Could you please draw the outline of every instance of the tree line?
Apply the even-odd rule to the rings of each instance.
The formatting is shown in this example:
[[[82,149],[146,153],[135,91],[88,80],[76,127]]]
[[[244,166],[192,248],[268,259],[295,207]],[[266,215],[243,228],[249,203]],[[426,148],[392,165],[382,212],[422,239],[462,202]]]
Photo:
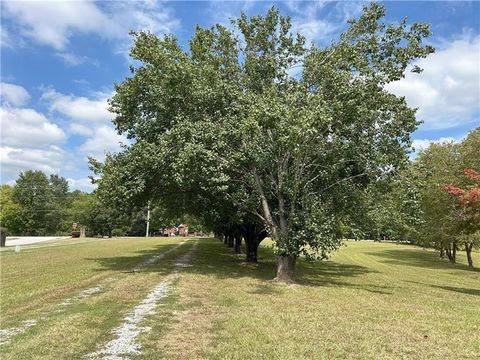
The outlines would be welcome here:
[[[123,235],[127,234],[136,235],[144,233],[145,221],[143,213],[120,213],[100,202],[96,195],[76,190],[71,192],[66,178],[56,175],[47,176],[43,171],[28,170],[19,174],[14,185],[2,185],[0,189],[0,223],[3,229],[10,235],[44,236],[49,235],[71,235],[73,222],[88,229],[88,235]]]
[[[438,249],[441,257],[455,263],[457,250],[462,250],[466,252],[469,266],[473,266],[472,250],[480,248],[480,174],[480,128],[476,128],[469,133],[463,141],[457,143],[449,142],[432,144],[418,155],[406,168],[399,172],[393,181],[382,191],[371,197],[365,223],[370,224],[365,231],[367,237],[378,239],[386,238],[401,241],[407,241],[420,245]]]
[[[89,193],[78,190],[70,191],[68,182],[65,178],[55,174],[47,176],[43,171],[27,170],[19,174],[14,185],[0,185],[0,226],[8,235],[31,236],[72,235],[72,224],[77,224],[77,229],[84,227],[88,236],[144,236],[146,232],[146,218],[147,210],[146,206],[132,207],[126,209],[116,208],[108,201],[102,201],[95,191]],[[161,228],[187,223],[191,232],[206,232],[205,228],[193,217],[180,214],[176,217],[170,217],[163,207],[152,204],[152,210],[150,222],[151,234],[158,233]]]

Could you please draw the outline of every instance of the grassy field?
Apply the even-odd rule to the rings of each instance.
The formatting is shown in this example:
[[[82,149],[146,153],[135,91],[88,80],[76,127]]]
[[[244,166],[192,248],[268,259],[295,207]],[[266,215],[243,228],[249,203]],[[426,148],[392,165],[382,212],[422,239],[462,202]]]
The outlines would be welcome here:
[[[271,281],[275,274],[275,262],[268,243],[261,244],[259,265],[245,264],[242,255],[235,255],[216,239],[139,238],[135,239],[91,239],[27,246],[18,254],[9,249],[0,252],[1,282],[1,329],[9,337],[1,346],[0,358],[5,359],[80,359],[96,351],[117,336],[112,331],[124,322],[125,316],[147,299],[153,288],[164,283],[172,287],[158,302],[158,306],[144,317],[136,340],[141,352],[127,357],[137,359],[454,359],[480,359],[480,272],[468,269],[461,254],[459,264],[453,265],[437,258],[437,253],[412,246],[369,242],[348,242],[327,261],[315,264],[299,261],[297,285],[281,285]],[[192,251],[190,266],[179,264],[178,259]],[[478,252],[473,260],[480,264]]]

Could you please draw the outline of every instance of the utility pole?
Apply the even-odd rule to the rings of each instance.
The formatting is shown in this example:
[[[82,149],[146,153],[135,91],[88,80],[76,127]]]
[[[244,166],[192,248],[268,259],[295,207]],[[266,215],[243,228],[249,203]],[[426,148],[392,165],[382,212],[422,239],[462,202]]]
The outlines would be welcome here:
[[[146,230],[146,235],[144,236],[148,237],[149,235],[150,216],[150,202],[149,200],[147,207],[147,213]]]

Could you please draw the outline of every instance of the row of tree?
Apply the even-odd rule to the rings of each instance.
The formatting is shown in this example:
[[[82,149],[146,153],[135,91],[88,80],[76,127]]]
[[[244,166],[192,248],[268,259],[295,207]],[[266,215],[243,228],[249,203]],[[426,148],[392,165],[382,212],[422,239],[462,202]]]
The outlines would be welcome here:
[[[454,262],[457,250],[464,247],[473,267],[471,252],[478,243],[478,208],[479,130],[475,130],[460,144],[435,144],[409,162],[410,135],[418,125],[414,109],[408,108],[404,99],[385,91],[385,85],[402,78],[409,63],[434,51],[421,41],[430,33],[426,24],[384,24],[384,7],[372,3],[336,42],[324,48],[305,44],[304,36],[292,32],[289,18],[281,16],[274,7],[266,15],[249,18],[242,14],[229,29],[220,25],[207,29],[198,27],[185,51],[173,36],[158,37],[146,32],[134,33],[135,43],[130,55],[137,61],[130,77],[116,87],[116,93],[109,103],[117,130],[133,140],[122,152],[108,155],[103,163],[90,159],[91,169],[99,176],[97,191],[92,194],[70,191],[64,178],[31,171],[21,174],[14,187],[2,186],[2,225],[19,234],[47,234],[68,232],[73,221],[87,226],[92,234],[144,234],[146,204],[153,209],[152,228],[185,221],[213,231],[238,252],[244,240],[247,260],[256,262],[259,243],[268,236],[273,239],[278,260],[277,280],[293,281],[296,258],[324,259],[347,238],[395,239],[433,246]],[[411,71],[422,72],[417,66]]]
[[[103,164],[91,159],[91,167],[99,177],[98,196],[121,209],[153,203],[162,204],[169,213],[189,213],[228,240],[242,238],[246,241],[247,260],[255,261],[258,244],[268,235],[272,238],[278,261],[277,276],[278,281],[293,281],[296,258],[322,259],[339,247],[343,238],[364,228],[362,220],[371,195],[387,184],[408,161],[407,154],[411,144],[410,135],[418,125],[414,109],[409,108],[404,99],[388,92],[384,85],[401,79],[412,62],[433,52],[433,48],[422,41],[431,34],[426,24],[401,22],[386,25],[384,6],[374,3],[366,7],[358,19],[350,21],[348,30],[326,48],[306,43],[305,37],[292,31],[291,20],[272,7],[265,16],[246,17],[243,13],[229,28],[219,25],[209,28],[197,27],[187,49],[182,48],[174,36],[159,37],[147,32],[133,33],[135,43],[130,53],[136,65],[131,67],[132,75],[116,86],[110,105],[117,130],[133,140],[120,153],[108,155]],[[421,72],[420,68],[413,66],[410,71]]]

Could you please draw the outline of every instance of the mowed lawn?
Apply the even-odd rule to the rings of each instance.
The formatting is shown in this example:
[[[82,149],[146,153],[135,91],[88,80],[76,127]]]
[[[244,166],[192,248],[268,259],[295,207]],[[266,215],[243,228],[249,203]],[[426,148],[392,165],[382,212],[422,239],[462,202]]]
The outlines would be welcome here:
[[[268,241],[261,244],[259,265],[245,264],[243,255],[235,255],[217,239],[152,238],[131,239],[91,239],[24,247],[19,254],[7,249],[0,253],[1,279],[1,329],[20,328],[25,320],[36,320],[36,324],[12,336],[1,348],[1,359],[81,359],[115,337],[112,330],[122,323],[124,316],[143,300],[153,288],[173,271],[177,259],[188,252],[197,241],[189,267],[183,267],[169,294],[141,324],[145,329],[138,337],[141,354],[129,358],[148,359],[447,359],[480,359],[480,272],[467,269],[462,253],[459,264],[453,265],[439,259],[436,252],[412,246],[364,241],[357,242],[349,241],[327,261],[315,264],[299,261],[296,285],[282,285],[271,281],[275,274],[275,262]],[[148,259],[159,254],[165,254],[159,261],[149,263]],[[94,292],[79,296],[84,290],[94,288]],[[480,266],[480,256],[476,252],[474,260]]]

